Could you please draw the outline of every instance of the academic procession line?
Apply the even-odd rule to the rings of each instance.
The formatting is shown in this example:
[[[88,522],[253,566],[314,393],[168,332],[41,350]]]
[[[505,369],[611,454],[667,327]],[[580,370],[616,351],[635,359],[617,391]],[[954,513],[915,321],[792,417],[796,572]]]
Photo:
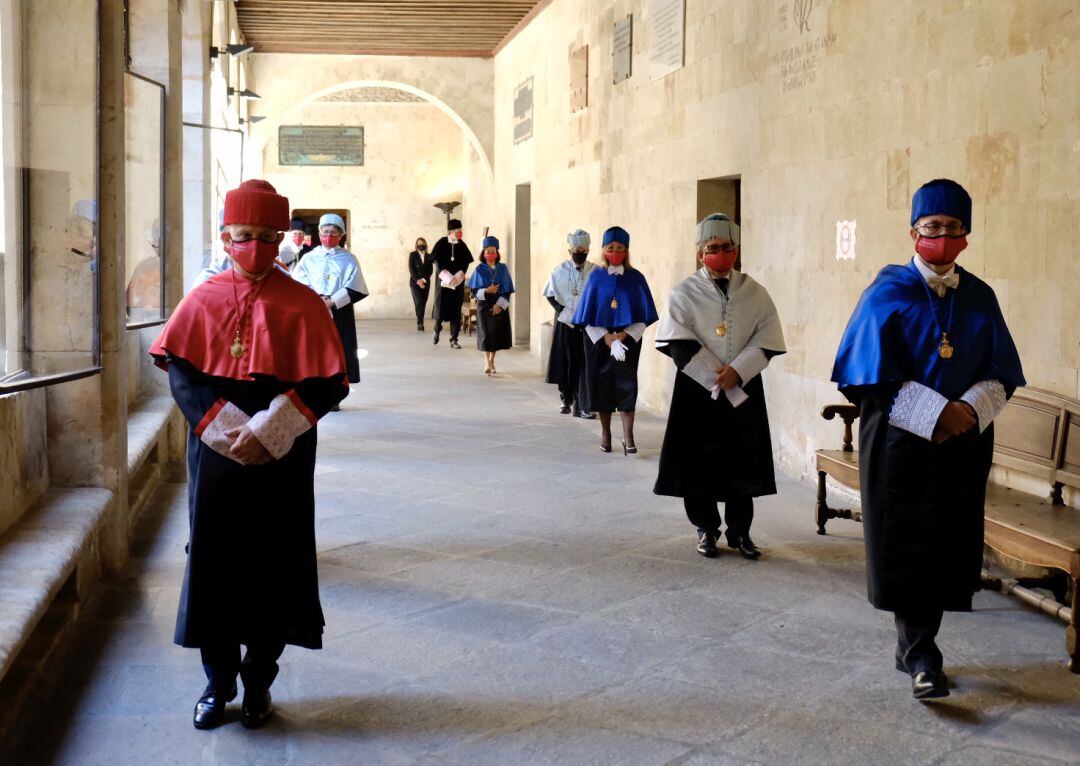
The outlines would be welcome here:
[[[226,196],[221,238],[231,261],[184,298],[151,350],[189,424],[190,540],[175,637],[179,645],[199,649],[208,684],[195,705],[195,728],[217,728],[243,680],[242,724],[257,729],[273,715],[270,691],[285,644],[320,649],[324,623],[319,594],[314,527],[317,424],[359,381],[354,303],[369,294],[356,256],[340,247],[345,223],[331,214],[320,221],[321,244],[291,264],[278,264],[290,203],[265,181],[247,181]],[[902,265],[886,266],[860,298],[840,344],[832,377],[846,398],[862,406],[860,455],[870,602],[896,616],[895,667],[911,677],[911,694],[921,701],[950,694],[936,637],[945,611],[970,611],[981,568],[983,501],[993,445],[993,421],[1023,379],[1017,352],[990,286],[955,263],[971,233],[971,199],[959,183],[939,178],[920,187],[912,199],[909,254]],[[548,381],[558,386],[562,413],[599,417],[601,452],[613,452],[612,415],[620,413],[622,454],[634,455],[637,373],[646,327],[659,321],[655,344],[678,368],[653,492],[681,499],[702,557],[714,558],[723,525],[727,546],[752,561],[763,555],[751,536],[755,499],[777,493],[762,373],[785,348],[781,321],[765,286],[735,268],[741,249],[741,228],[721,212],[702,219],[693,238],[701,268],[676,286],[658,313],[645,276],[631,264],[630,233],[616,225],[604,231],[599,265],[587,262],[592,238],[580,229],[568,236],[568,259],[554,270],[544,292],[557,315]],[[451,348],[458,344],[465,283],[479,301],[477,345],[485,354],[485,373],[495,374],[495,353],[511,346],[508,305],[515,290],[495,236],[483,239],[480,264],[467,274],[473,256],[461,238],[461,222],[453,219],[428,258],[419,245],[410,256],[411,286],[422,294],[437,266],[435,345],[448,321]],[[904,232],[897,232],[897,253],[905,253]],[[418,297],[417,326],[424,324]]]

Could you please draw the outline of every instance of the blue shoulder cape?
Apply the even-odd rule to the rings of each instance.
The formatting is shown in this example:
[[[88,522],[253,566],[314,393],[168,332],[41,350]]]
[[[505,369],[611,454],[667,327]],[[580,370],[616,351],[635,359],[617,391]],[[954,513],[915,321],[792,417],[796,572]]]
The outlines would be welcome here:
[[[886,266],[862,295],[842,337],[831,377],[841,390],[851,387],[900,384],[906,381],[914,381],[932,388],[950,400],[957,400],[971,386],[979,381],[993,379],[1001,382],[1010,396],[1015,388],[1025,385],[1020,359],[993,291],[984,281],[957,266],[959,286],[941,298],[927,288],[925,281],[913,263]],[[938,352],[942,331],[948,328],[951,301],[952,325],[947,334],[954,351],[952,358],[944,360]]]
[[[483,290],[495,282],[499,287],[499,297],[506,298],[515,291],[508,268],[504,263],[498,262],[493,269],[485,263],[479,264],[468,279],[467,286],[475,292]]]
[[[600,267],[591,271],[573,318],[573,323],[578,327],[591,326],[607,328],[622,328],[637,323],[648,325],[658,321],[658,315],[647,283],[642,273],[634,269],[626,269],[622,275],[610,275],[606,268]],[[617,308],[610,307],[614,298]]]

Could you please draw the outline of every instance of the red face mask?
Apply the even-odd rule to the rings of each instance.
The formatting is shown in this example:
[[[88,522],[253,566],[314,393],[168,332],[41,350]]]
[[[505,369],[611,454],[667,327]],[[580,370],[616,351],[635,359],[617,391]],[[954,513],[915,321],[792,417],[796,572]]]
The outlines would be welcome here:
[[[227,248],[233,261],[250,274],[259,275],[268,270],[272,265],[278,254],[278,247],[276,243],[269,243],[255,239],[242,242],[231,241],[231,246]]]
[[[722,251],[714,254],[702,253],[702,261],[704,265],[713,270],[720,273],[725,273],[733,268],[738,255],[738,250],[734,249],[730,251]]]
[[[294,230],[292,233],[292,242],[298,246],[302,245],[305,236],[303,231],[299,230]]]
[[[943,236],[930,238],[919,235],[916,244],[916,251],[928,264],[939,265],[945,265],[954,262],[962,251],[967,247],[967,237],[951,237]]]
[[[605,253],[605,257],[610,266],[619,266],[623,264],[627,255],[626,251],[617,251],[613,252]]]
[[[483,256],[484,260],[490,265],[493,265],[497,261],[499,257],[497,253],[484,253]]]
[[[337,247],[337,246],[341,239],[341,235],[332,234],[328,235],[320,235],[320,241],[323,247],[328,249]]]

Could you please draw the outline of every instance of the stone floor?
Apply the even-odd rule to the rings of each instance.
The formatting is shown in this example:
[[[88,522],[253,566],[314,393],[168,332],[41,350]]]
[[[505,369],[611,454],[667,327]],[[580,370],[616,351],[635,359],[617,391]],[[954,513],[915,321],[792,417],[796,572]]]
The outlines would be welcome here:
[[[893,669],[891,615],[876,612],[865,602],[861,529],[851,522],[833,521],[829,537],[814,535],[811,491],[784,479],[778,496],[759,502],[754,538],[768,553],[756,564],[726,553],[714,561],[700,559],[678,501],[651,495],[663,422],[656,414],[640,413],[637,456],[599,453],[596,424],[557,415],[557,397],[525,353],[502,352],[496,379],[485,378],[479,352],[433,345],[404,323],[362,323],[363,379],[339,412],[321,423],[317,494],[321,591],[327,622],[324,651],[287,648],[274,692],[279,717],[263,730],[246,731],[231,707],[230,723],[213,733],[193,730],[190,711],[204,684],[196,653],[170,644],[186,537],[185,485],[171,484],[141,526],[133,559],[123,575],[106,585],[54,703],[33,730],[19,763],[110,764],[768,764],[1076,764],[1080,755],[1080,679],[1064,670],[1064,627],[997,594],[979,594],[974,614],[947,616],[940,639],[955,686],[952,698],[933,705],[912,701],[908,679]]]

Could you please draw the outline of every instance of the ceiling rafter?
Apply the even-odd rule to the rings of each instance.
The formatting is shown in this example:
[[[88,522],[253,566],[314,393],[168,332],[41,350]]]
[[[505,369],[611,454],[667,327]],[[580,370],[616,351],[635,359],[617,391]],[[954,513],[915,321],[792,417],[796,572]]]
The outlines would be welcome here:
[[[327,53],[349,55],[386,55],[490,57],[550,0],[236,0],[237,17],[245,40],[263,53]]]

